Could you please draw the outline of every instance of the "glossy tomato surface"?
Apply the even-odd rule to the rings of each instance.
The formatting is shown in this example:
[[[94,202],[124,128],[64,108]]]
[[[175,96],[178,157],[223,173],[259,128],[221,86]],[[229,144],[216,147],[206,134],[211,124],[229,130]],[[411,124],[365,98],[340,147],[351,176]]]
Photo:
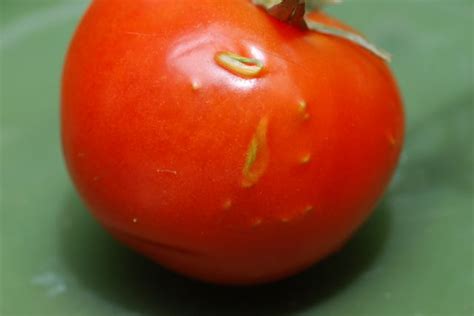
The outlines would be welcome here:
[[[95,0],[83,19],[70,46],[64,70],[62,97],[62,136],[65,158],[76,187],[94,215],[116,238],[174,271],[199,279],[218,283],[247,284],[276,280],[300,271],[338,249],[368,216],[381,196],[396,166],[403,138],[403,114],[400,96],[387,64],[377,56],[345,40],[295,28],[276,20],[247,0],[224,1],[218,0],[127,0],[117,1]],[[225,51],[261,63],[261,72],[244,76],[230,64],[219,63],[218,58]],[[310,16],[314,20],[342,28],[349,28],[320,13]],[[241,68],[254,66],[244,62],[236,65]]]

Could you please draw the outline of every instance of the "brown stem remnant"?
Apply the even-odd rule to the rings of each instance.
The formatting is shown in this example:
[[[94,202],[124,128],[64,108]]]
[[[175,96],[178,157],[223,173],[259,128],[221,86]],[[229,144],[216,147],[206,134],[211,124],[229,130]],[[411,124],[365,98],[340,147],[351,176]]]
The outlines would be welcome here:
[[[305,10],[305,0],[254,0],[254,4],[264,7],[268,13],[279,20],[292,25],[305,29],[307,28],[304,20]]]
[[[363,37],[357,34],[321,23],[307,19],[305,17],[306,10],[305,9],[306,0],[253,0],[253,3],[264,8],[272,16],[284,22],[298,27],[305,30],[308,29],[323,34],[342,38],[364,48],[380,58],[389,62],[391,58],[390,54],[381,49],[378,48]],[[318,0],[312,5],[316,10],[320,10],[325,4],[336,3],[340,1],[334,0]]]

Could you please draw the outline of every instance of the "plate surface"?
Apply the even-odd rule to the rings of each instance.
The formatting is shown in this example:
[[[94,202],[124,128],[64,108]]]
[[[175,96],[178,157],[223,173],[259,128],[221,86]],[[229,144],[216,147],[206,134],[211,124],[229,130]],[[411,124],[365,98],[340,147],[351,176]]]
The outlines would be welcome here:
[[[405,98],[407,117],[407,139],[399,171],[384,199],[373,216],[341,252],[301,274],[278,283],[248,288],[226,288],[198,283],[175,275],[122,247],[108,236],[89,215],[72,187],[65,170],[60,151],[58,115],[60,79],[63,57],[75,25],[88,4],[84,1],[36,0],[1,0],[1,139],[1,315],[351,315],[411,315],[474,315],[473,236],[473,107],[473,5],[471,1],[351,1],[330,11],[367,34],[370,39],[394,54],[393,66]]]

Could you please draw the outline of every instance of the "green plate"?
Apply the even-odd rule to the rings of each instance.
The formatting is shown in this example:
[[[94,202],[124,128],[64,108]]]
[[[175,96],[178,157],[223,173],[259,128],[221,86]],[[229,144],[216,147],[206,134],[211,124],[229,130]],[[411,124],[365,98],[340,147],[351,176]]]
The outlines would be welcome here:
[[[365,32],[375,43],[394,53],[393,67],[404,95],[407,114],[407,140],[399,171],[384,199],[373,216],[341,252],[295,277],[269,285],[246,288],[228,288],[203,284],[177,276],[124,248],[108,236],[90,216],[76,194],[66,173],[60,151],[58,116],[60,80],[63,57],[73,30],[87,3],[83,1],[1,0],[1,293],[1,315],[267,315],[413,315],[474,315],[473,238],[473,71],[473,5],[471,1],[375,1],[367,0],[351,1],[330,11]]]

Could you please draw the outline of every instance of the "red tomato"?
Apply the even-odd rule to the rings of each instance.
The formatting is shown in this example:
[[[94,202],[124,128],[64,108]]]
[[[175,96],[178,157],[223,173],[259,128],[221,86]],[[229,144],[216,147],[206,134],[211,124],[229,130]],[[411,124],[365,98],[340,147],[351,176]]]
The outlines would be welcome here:
[[[368,216],[383,192],[396,166],[403,137],[403,111],[396,84],[385,62],[370,52],[343,39],[299,29],[275,19],[249,1],[196,0],[95,0],[85,15],[72,42],[65,65],[62,94],[62,140],[68,168],[77,188],[94,215],[109,232],[126,244],[174,271],[199,279],[217,283],[244,284],[272,281],[294,274],[339,249]],[[348,27],[319,12],[310,17],[315,21],[342,28]]]

